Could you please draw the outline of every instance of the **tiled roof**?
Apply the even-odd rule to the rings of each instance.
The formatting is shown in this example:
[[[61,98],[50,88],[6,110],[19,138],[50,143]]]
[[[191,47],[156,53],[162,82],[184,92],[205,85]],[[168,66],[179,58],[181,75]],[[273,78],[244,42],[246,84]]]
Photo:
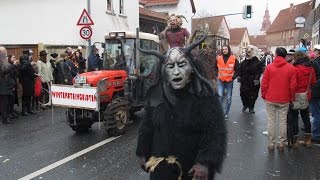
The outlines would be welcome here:
[[[278,32],[288,30],[297,28],[296,27],[295,22],[295,18],[299,16],[307,17],[311,11],[313,6],[312,1],[306,1],[308,2],[301,3],[286,9],[282,9],[279,13],[274,21],[269,28],[266,33]]]
[[[168,16],[167,14],[163,13],[161,13],[153,11],[143,8],[140,7],[139,10],[139,14],[142,15],[158,19],[163,20],[165,20],[165,22]]]
[[[146,4],[147,6],[154,5],[165,5],[174,4],[178,4],[180,0],[140,0],[140,2]]]
[[[257,46],[261,45],[265,45],[267,44],[266,41],[266,35],[259,35],[255,36],[249,36],[251,46],[252,45]]]
[[[211,16],[213,17],[197,18],[193,18],[191,24],[192,34],[198,27],[205,28],[207,24],[209,29],[209,30],[212,34],[217,35],[219,31],[220,26],[224,19],[224,16]]]
[[[235,28],[233,29],[229,29],[230,35],[230,45],[236,45],[240,44],[242,39],[244,35],[247,30],[247,28]]]

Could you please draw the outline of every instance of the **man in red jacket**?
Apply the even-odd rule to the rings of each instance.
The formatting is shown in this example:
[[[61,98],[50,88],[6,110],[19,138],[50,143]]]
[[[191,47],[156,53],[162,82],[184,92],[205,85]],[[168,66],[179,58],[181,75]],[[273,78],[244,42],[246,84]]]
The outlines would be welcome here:
[[[279,47],[276,50],[276,57],[273,62],[267,66],[264,72],[261,87],[262,98],[265,100],[266,106],[266,111],[268,122],[268,147],[269,151],[273,151],[276,144],[276,137],[275,139],[276,131],[276,118],[277,111],[279,118],[279,136],[278,143],[277,147],[278,151],[284,151],[284,144],[286,140],[287,126],[286,120],[289,107],[289,103],[294,99],[294,95],[296,84],[296,76],[294,67],[286,61],[285,56],[286,58],[287,53],[286,49]]]

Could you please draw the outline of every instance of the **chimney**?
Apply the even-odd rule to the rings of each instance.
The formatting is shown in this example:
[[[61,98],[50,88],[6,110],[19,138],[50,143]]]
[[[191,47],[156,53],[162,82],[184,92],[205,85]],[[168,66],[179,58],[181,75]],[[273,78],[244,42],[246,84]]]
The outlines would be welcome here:
[[[290,10],[292,8],[294,4],[292,3],[290,3]]]

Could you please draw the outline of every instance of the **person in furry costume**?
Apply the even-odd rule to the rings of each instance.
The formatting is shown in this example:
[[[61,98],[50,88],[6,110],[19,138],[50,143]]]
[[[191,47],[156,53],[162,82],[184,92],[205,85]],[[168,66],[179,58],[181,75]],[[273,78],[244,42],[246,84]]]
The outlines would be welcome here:
[[[206,39],[206,34],[199,40],[194,42],[185,48],[173,48],[168,50],[164,56],[161,52],[140,49],[141,52],[159,57],[158,76],[157,83],[148,91],[148,97],[139,131],[136,155],[140,158],[141,166],[144,170],[150,172],[150,180],[201,180],[214,179],[215,174],[221,172],[222,165],[225,158],[227,143],[227,132],[222,109],[217,93],[213,89],[212,81],[207,76],[200,62],[193,57],[190,51]]]
[[[188,39],[189,41],[190,34],[186,28],[183,28],[181,27],[183,23],[182,18],[186,19],[185,18],[185,17],[181,15],[177,15],[174,14],[170,15],[167,22],[167,26],[160,34],[160,38],[163,43],[163,51],[164,51],[169,48],[178,47],[184,47],[187,43]]]
[[[242,113],[243,112],[245,112],[249,107],[249,112],[251,113],[255,113],[254,108],[255,102],[258,96],[259,91],[260,87],[260,79],[261,75],[263,72],[264,65],[259,59],[258,49],[256,46],[250,45],[249,45],[246,50],[246,57],[244,61],[240,64],[240,69],[239,74],[241,86],[240,89],[240,94],[243,105]]]

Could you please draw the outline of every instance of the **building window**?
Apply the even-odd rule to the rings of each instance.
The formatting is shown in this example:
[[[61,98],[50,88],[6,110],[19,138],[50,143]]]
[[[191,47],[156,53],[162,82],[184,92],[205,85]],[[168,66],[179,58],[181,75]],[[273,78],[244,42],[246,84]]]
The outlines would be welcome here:
[[[112,1],[113,0],[107,0],[107,5],[106,3],[107,9],[108,12],[113,12]]]
[[[290,40],[291,36],[291,31],[289,31],[288,33],[288,37]]]
[[[291,37],[294,38],[294,30],[292,30],[292,32]]]
[[[119,0],[119,4],[120,2],[119,7],[120,7],[119,10],[119,14],[125,14],[124,9],[124,0]]]

